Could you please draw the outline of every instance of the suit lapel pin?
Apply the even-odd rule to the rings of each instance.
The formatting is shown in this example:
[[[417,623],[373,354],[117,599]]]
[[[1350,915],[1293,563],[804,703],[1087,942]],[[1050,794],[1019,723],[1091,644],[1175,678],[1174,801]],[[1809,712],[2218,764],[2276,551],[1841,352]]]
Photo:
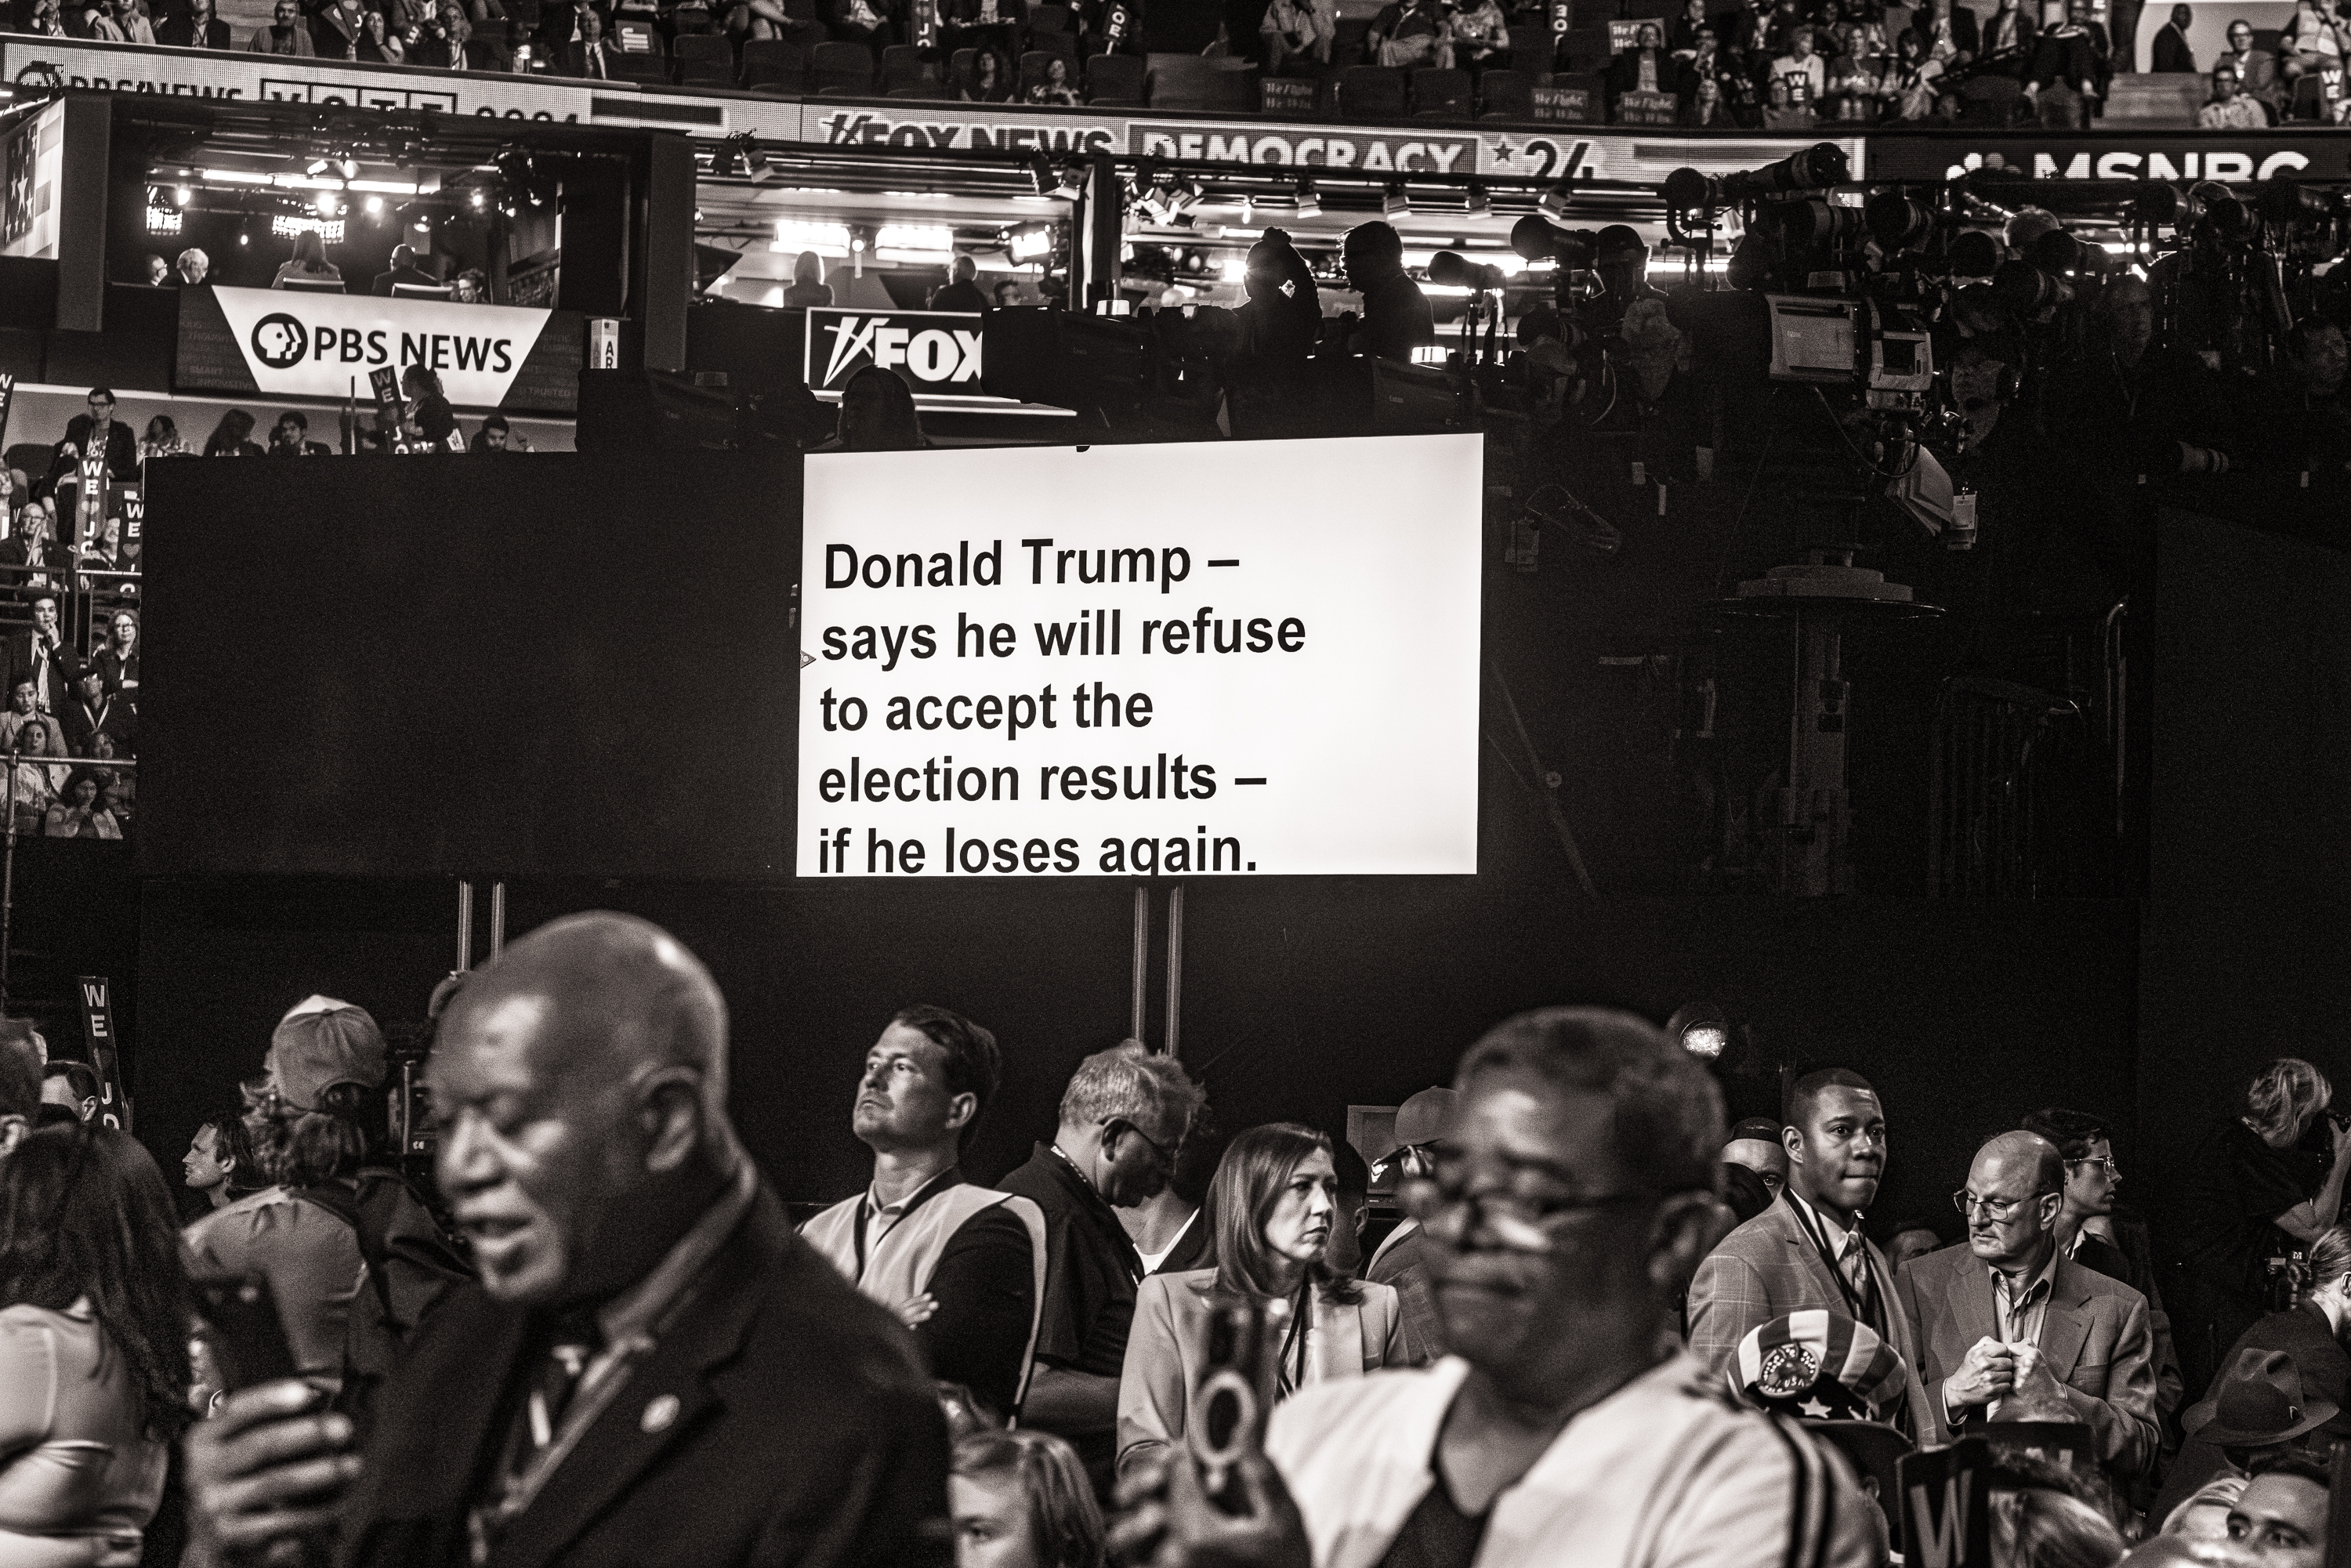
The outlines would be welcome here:
[[[672,1394],[663,1394],[651,1400],[644,1408],[640,1422],[642,1431],[649,1435],[658,1434],[669,1428],[677,1419],[681,1407],[679,1398]]]

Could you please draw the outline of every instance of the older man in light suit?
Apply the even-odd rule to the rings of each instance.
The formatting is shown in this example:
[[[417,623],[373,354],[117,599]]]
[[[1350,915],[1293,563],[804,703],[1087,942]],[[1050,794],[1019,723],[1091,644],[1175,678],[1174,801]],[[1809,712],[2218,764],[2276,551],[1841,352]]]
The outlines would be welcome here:
[[[2015,1131],[1993,1138],[1978,1152],[1959,1200],[1969,1220],[1968,1243],[1912,1260],[1896,1281],[1935,1420],[1924,1440],[1945,1443],[1994,1418],[2070,1420],[2088,1425],[2101,1459],[2121,1482],[2146,1470],[2158,1442],[2148,1309],[2139,1291],[2068,1260],[2056,1246],[2055,1227],[2063,1201],[2064,1167],[2057,1147],[2034,1134]]]
[[[1896,1349],[1910,1370],[1903,1415],[1914,1437],[1924,1438],[1933,1416],[1917,1373],[1916,1347],[1894,1294],[1895,1272],[1881,1250],[1864,1235],[1864,1218],[1882,1179],[1886,1155],[1886,1123],[1876,1094],[1866,1080],[1845,1069],[1823,1069],[1798,1079],[1787,1094],[1782,1138],[1789,1163],[1788,1184],[1777,1202],[1730,1233],[1698,1267],[1687,1298],[1687,1339],[1692,1356],[1719,1377],[1724,1375],[1747,1333],[1791,1312],[1818,1308],[1867,1323]]]

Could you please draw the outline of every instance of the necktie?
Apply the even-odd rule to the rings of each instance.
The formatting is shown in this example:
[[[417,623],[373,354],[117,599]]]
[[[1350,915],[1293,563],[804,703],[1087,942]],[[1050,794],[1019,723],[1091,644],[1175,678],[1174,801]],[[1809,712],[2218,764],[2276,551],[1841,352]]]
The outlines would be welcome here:
[[[534,1377],[527,1401],[525,1443],[518,1458],[528,1461],[552,1443],[563,1414],[579,1387],[580,1378],[597,1349],[599,1336],[592,1313],[571,1313],[555,1322],[548,1351]]]

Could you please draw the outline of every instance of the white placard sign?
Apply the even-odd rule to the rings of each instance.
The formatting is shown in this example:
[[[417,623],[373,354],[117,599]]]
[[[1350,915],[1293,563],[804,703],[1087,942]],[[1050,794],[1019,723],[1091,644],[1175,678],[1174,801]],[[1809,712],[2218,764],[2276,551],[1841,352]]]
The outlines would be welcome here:
[[[820,455],[805,465],[797,872],[803,876],[1470,874],[1476,872],[1482,438],[1472,434],[1311,441]]]
[[[220,287],[213,291],[256,383],[262,392],[341,399],[378,367],[422,364],[436,371],[453,405],[491,409],[499,406],[552,312],[546,309],[449,302],[433,299]]]

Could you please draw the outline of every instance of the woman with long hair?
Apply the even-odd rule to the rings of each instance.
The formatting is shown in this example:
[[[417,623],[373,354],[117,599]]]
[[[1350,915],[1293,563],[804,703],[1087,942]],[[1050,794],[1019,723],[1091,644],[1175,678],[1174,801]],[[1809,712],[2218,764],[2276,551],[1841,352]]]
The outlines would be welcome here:
[[[1406,1364],[1409,1358],[1397,1294],[1391,1287],[1362,1281],[1331,1266],[1326,1251],[1337,1222],[1336,1180],[1330,1140],[1313,1128],[1288,1123],[1254,1127],[1232,1138],[1210,1185],[1207,1202],[1218,1261],[1215,1268],[1146,1278],[1140,1288],[1120,1385],[1118,1427],[1120,1469],[1183,1440],[1196,1412],[1191,1406],[1210,1354],[1211,1314],[1220,1299],[1282,1304],[1265,1350],[1273,1365],[1263,1387],[1277,1401],[1311,1384]]]
[[[1045,1432],[1025,1429],[977,1431],[956,1442],[952,1452],[949,1499],[958,1568],[1103,1568],[1106,1549],[1103,1524],[1082,1464],[1066,1441]]]
[[[207,457],[218,455],[264,456],[263,448],[250,440],[255,423],[253,414],[241,409],[232,408],[225,413],[204,447],[204,455]]]
[[[175,423],[170,415],[157,414],[151,419],[140,444],[140,455],[142,461],[158,457],[193,455],[177,430]]]
[[[321,235],[315,230],[305,230],[296,235],[292,257],[277,270],[270,287],[277,289],[287,288],[291,278],[294,286],[309,285],[315,287],[330,285],[340,290],[344,281],[340,270],[325,257]]]
[[[127,1134],[99,1125],[79,1124],[34,1132],[0,1163],[0,1563],[137,1564],[143,1532],[163,1496],[169,1447],[188,1423],[190,1293],[169,1192],[147,1151]]]

